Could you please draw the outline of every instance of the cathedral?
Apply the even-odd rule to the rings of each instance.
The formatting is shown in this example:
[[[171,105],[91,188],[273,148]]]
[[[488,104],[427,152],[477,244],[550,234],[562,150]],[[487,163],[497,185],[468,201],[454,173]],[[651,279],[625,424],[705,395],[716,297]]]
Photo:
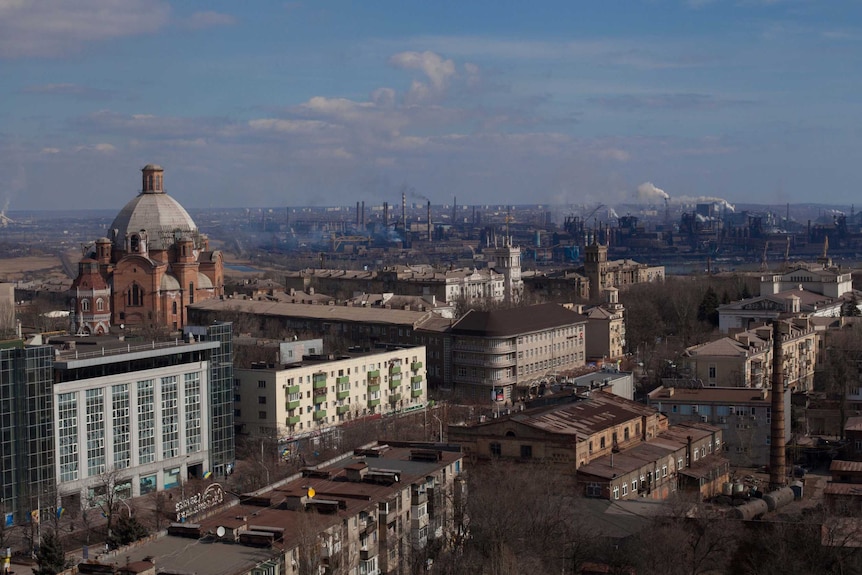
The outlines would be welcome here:
[[[185,209],[164,191],[164,169],[157,165],[149,164],[142,169],[142,191],[120,211],[109,228],[107,235],[96,240],[79,263],[78,275],[71,287],[71,332],[79,334],[106,334],[113,328],[165,328],[180,331],[186,324],[186,306],[194,302],[222,296],[224,284],[224,264],[221,252],[210,250],[207,237],[201,233]]]

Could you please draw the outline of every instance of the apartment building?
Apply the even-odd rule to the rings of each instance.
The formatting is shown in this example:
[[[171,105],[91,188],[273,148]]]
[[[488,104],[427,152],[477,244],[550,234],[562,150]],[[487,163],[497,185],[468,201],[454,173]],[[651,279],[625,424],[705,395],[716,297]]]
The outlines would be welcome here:
[[[529,393],[532,388],[538,386],[541,379],[554,374],[559,374],[585,365],[585,330],[586,318],[558,304],[542,304],[524,307],[487,311],[471,310],[447,330],[451,340],[452,383],[456,394],[463,399],[484,402],[510,403]]]
[[[344,573],[374,575],[421,572],[427,569],[425,547],[437,543],[445,545],[455,533],[465,533],[463,510],[466,493],[462,481],[463,459],[458,449],[418,443],[391,443],[362,449],[288,479],[277,486],[238,501],[230,495],[224,495],[231,502],[221,510],[202,517],[190,516],[185,524],[174,525],[165,536],[117,552],[118,556],[129,563],[149,559],[166,572],[185,572],[270,575],[297,575],[309,573]]]
[[[238,433],[278,438],[284,440],[325,432],[347,421],[368,415],[397,413],[423,407],[427,401],[426,350],[424,346],[390,349],[383,348],[366,352],[341,355],[306,355],[289,363],[275,364],[260,363],[234,369],[234,420]]]
[[[754,389],[734,387],[709,387],[703,388],[659,387],[648,395],[648,404],[667,416],[671,424],[700,421],[722,429],[724,445],[724,452],[733,465],[746,466],[768,465],[771,439],[771,392],[768,388]],[[785,440],[789,442],[791,435],[791,417],[787,416],[785,420]],[[784,393],[784,413],[790,414],[791,393]]]
[[[697,380],[710,387],[743,387],[760,388],[769,386],[772,373],[772,325],[764,325],[713,341],[688,348],[683,355],[683,366],[692,379]],[[807,318],[798,318],[782,324],[782,338],[781,345],[785,385],[794,391],[810,391],[813,387],[820,333]]]

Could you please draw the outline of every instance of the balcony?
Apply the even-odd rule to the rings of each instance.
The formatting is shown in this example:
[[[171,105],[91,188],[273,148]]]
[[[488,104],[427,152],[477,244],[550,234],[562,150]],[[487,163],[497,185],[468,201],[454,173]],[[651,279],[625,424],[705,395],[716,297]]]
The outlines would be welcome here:
[[[377,553],[376,549],[370,549],[364,546],[360,551],[360,561],[367,561],[373,558]]]
[[[378,392],[380,391],[380,385],[379,381],[375,384],[373,384],[369,382],[367,389],[369,393]]]
[[[326,374],[314,374],[313,377],[313,389],[318,390],[316,389],[327,388]]]
[[[516,358],[504,356],[500,357],[486,357],[476,358],[459,356],[453,359],[453,363],[460,365],[499,367],[507,367],[516,365]]]
[[[295,394],[300,393],[300,386],[298,385],[292,385],[287,387],[285,391],[286,395],[291,395]]]
[[[380,405],[381,401],[379,397],[375,399],[369,399],[367,403],[368,407],[374,407]]]
[[[298,416],[290,416],[286,418],[287,426],[291,426],[295,425],[299,423],[301,419],[301,417],[297,415]]]
[[[388,386],[390,390],[398,388],[401,384],[401,380],[400,378],[398,379],[391,379],[389,382]]]
[[[345,389],[347,390],[340,390],[336,392],[336,398],[339,400],[345,399],[345,398],[349,397],[350,392],[349,389]]]
[[[336,407],[336,414],[341,415],[348,412],[351,406],[347,405],[341,405]]]
[[[313,397],[313,403],[314,405],[318,405],[326,402],[326,395],[325,393],[323,394],[315,394]]]
[[[336,378],[336,383],[340,385],[345,384],[349,384],[349,376],[345,375],[346,376],[340,376]]]
[[[321,420],[325,418],[327,414],[326,410],[321,409],[313,412],[313,421],[317,421]]]
[[[413,376],[411,379],[411,383],[415,385],[416,384],[421,384],[423,380],[423,378],[424,377],[416,375],[418,376]]]
[[[285,407],[287,411],[293,410],[299,407],[301,402],[300,400],[293,400],[295,401],[290,401],[286,402]]]
[[[416,362],[411,363],[411,370],[415,372],[422,368],[424,364],[420,361],[416,361]]]
[[[413,389],[411,392],[411,397],[414,398],[420,397],[423,393],[423,391],[420,387],[419,389]]]
[[[401,396],[402,397],[400,393],[394,393],[396,394],[391,394],[389,397],[389,403],[393,405],[397,404],[397,402],[401,400]]]
[[[367,375],[369,382],[373,379],[377,378],[378,380],[380,376],[380,371],[378,370],[371,370],[373,371],[369,371]]]
[[[428,499],[427,495],[427,491],[423,489],[420,491],[416,490],[412,491],[411,496],[411,506],[417,506],[426,503]]]

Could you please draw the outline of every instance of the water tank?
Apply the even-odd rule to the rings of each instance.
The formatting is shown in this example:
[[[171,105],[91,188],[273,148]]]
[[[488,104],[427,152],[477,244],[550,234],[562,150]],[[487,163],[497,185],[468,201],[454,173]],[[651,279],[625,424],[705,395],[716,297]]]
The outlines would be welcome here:
[[[768,493],[763,496],[763,501],[765,501],[768,507],[769,511],[774,511],[795,500],[795,492],[789,487],[784,487]]]
[[[732,495],[733,483],[729,482],[725,482],[722,486],[722,494],[725,495]]]
[[[768,511],[767,503],[762,499],[753,499],[747,503],[733,508],[730,510],[728,516],[732,518],[744,520],[752,520],[764,514]]]
[[[733,495],[741,495],[745,491],[745,487],[743,483],[734,483],[732,487],[732,491]]]

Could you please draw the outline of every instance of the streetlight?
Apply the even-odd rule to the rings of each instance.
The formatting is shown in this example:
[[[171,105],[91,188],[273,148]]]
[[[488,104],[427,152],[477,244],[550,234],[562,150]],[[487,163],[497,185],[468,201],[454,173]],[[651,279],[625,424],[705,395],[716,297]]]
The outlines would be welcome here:
[[[442,443],[443,441],[443,429],[442,422],[437,416],[432,413],[431,416],[438,422],[439,426],[439,442]]]

